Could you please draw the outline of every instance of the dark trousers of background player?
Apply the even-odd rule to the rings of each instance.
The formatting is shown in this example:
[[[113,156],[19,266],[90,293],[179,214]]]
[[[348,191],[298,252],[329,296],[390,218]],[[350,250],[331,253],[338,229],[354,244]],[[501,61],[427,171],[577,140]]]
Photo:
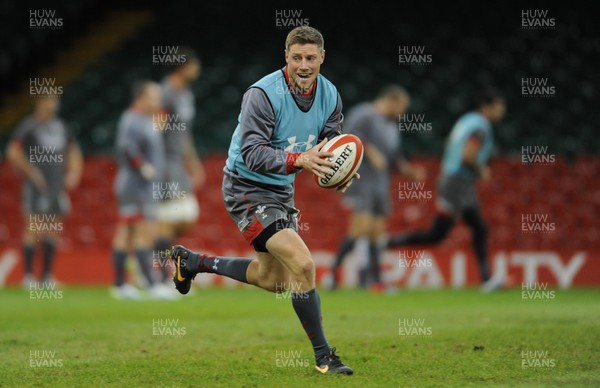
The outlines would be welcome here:
[[[420,230],[403,234],[395,234],[390,236],[388,240],[387,247],[396,247],[414,245],[429,245],[436,244],[445,239],[457,220],[452,215],[446,214],[438,214],[434,219],[430,227],[425,230]],[[487,255],[487,244],[488,232],[486,224],[482,217],[479,208],[467,208],[461,213],[461,217],[465,222],[471,231],[472,237],[472,245],[477,259],[481,282],[483,283],[489,280],[490,276]]]
[[[415,245],[431,245],[439,243],[446,238],[456,221],[453,216],[446,214],[438,214],[428,229],[399,234],[394,234],[389,237],[387,243],[382,248],[373,243],[369,242],[369,257],[368,266],[359,270],[359,283],[360,287],[366,287],[370,284],[381,284],[380,263],[381,252],[387,248]],[[489,267],[487,257],[487,227],[478,208],[467,208],[460,215],[471,230],[473,248],[476,256],[482,284],[490,279]],[[347,254],[354,248],[355,240],[346,236],[340,245],[332,271],[334,275],[334,289],[339,284],[337,272]]]

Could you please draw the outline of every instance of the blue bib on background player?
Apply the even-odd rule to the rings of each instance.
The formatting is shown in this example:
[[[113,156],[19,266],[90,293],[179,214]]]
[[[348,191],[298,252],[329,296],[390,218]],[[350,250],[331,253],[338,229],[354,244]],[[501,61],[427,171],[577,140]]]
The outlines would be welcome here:
[[[477,112],[469,112],[460,117],[451,132],[444,154],[442,162],[442,175],[451,175],[458,174],[470,180],[476,180],[477,176],[469,169],[463,165],[462,160],[463,151],[466,143],[474,134],[480,136],[483,142],[477,156],[477,163],[481,166],[486,164],[490,156],[493,145],[493,140],[492,127],[490,123],[484,116]]]
[[[304,152],[318,143],[319,136],[337,105],[337,91],[334,85],[324,77],[318,74],[313,103],[308,112],[303,112],[296,103],[286,82],[283,70],[277,70],[261,79],[251,86],[263,90],[268,98],[274,111],[275,125],[270,146],[277,150],[284,150],[288,152]],[[237,126],[233,135],[226,163],[227,168],[245,178],[258,182],[273,185],[289,185],[293,182],[297,173],[289,174],[261,173],[250,170],[245,164],[241,155],[240,138],[240,115]],[[283,157],[284,153],[277,153]]]

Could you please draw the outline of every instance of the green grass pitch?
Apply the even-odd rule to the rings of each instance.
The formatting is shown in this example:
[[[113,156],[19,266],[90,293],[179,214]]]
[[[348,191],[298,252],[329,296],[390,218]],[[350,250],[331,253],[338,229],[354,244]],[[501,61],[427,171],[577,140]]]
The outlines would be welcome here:
[[[353,387],[514,386],[599,387],[600,381],[600,291],[591,289],[556,290],[554,299],[523,300],[520,290],[508,290],[488,295],[472,290],[403,291],[393,295],[374,295],[358,290],[321,291],[326,335],[344,361],[355,369],[354,376],[323,376],[312,373],[313,360],[310,345],[288,300],[254,288],[227,289],[223,288],[201,289],[179,301],[119,301],[111,299],[106,288],[65,288],[61,294],[50,295],[53,299],[32,299],[28,291],[7,289],[0,291],[0,386],[91,387]]]

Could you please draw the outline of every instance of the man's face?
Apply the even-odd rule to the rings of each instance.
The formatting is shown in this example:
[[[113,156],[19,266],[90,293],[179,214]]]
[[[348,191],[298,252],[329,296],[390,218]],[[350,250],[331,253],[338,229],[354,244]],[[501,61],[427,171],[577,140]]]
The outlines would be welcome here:
[[[147,112],[152,113],[156,112],[160,109],[161,105],[161,90],[158,84],[152,84],[147,86],[145,91],[141,99],[142,105],[143,103],[144,108]]]
[[[291,83],[296,87],[302,91],[307,91],[311,88],[319,73],[320,67],[324,60],[325,54],[325,50],[320,50],[316,44],[292,44],[286,51],[286,59],[288,75]]]
[[[506,111],[506,106],[505,101],[501,99],[497,99],[490,105],[489,106],[489,120],[492,122],[497,122],[501,120],[504,116]]]
[[[398,97],[388,99],[388,116],[393,119],[398,119],[399,116],[403,114],[407,111],[410,104],[410,100],[408,96],[396,96]]]
[[[196,59],[190,59],[185,65],[181,67],[180,71],[181,71],[184,77],[188,82],[192,82],[200,76],[201,72],[201,67],[200,62]]]
[[[40,98],[37,102],[35,106],[35,110],[37,115],[40,119],[46,120],[50,118],[55,116],[58,111],[59,107],[59,98],[52,96],[47,96]]]

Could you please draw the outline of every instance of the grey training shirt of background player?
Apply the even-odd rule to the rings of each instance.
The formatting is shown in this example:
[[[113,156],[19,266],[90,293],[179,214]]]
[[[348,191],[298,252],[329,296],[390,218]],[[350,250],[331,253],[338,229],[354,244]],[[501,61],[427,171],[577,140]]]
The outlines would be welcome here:
[[[40,192],[28,178],[23,182],[23,205],[26,212],[61,213],[68,212],[69,204],[64,187],[68,163],[68,155],[69,145],[74,139],[63,121],[56,117],[42,123],[36,120],[34,115],[29,115],[20,123],[15,132],[13,139],[20,141],[25,156],[30,163],[40,170],[46,184],[45,192]]]
[[[170,119],[177,119],[169,123],[174,125],[163,133],[166,161],[164,181],[170,185],[162,187],[176,187],[180,191],[190,192],[192,189],[189,175],[186,168],[184,154],[186,143],[193,142],[193,122],[195,115],[195,99],[192,91],[188,88],[179,91],[174,89],[169,84],[166,77],[161,84],[162,92],[162,104],[164,109],[168,112]]]
[[[125,199],[152,201],[152,182],[159,182],[162,178],[165,160],[163,141],[159,131],[154,129],[152,116],[142,114],[128,109],[121,117],[118,124],[116,159],[119,167],[115,184],[116,194]],[[138,168],[132,164],[132,159],[139,155],[154,167],[156,175],[151,182],[143,178]]]
[[[345,124],[345,132],[354,134],[360,138],[365,145],[369,144],[376,148],[384,157],[386,161],[385,169],[380,170],[376,170],[367,157],[364,157],[359,171],[361,178],[353,183],[353,184],[348,190],[348,195],[354,195],[366,191],[388,192],[390,181],[390,169],[394,166],[397,161],[402,159],[401,148],[401,140],[397,122],[382,115],[376,111],[371,103],[361,103],[350,110],[347,116]]]

